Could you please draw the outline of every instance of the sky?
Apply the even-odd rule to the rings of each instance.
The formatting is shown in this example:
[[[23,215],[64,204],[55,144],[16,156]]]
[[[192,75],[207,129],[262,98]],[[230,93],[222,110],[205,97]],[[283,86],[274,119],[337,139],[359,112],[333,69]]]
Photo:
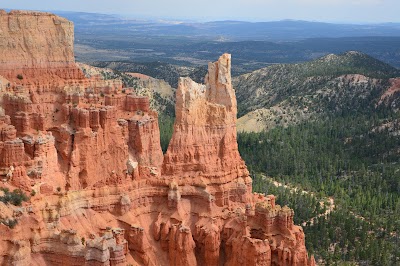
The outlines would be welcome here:
[[[158,19],[179,19],[201,21],[230,20],[263,21],[273,21],[287,19],[330,22],[365,23],[400,22],[400,0],[203,0],[199,1],[181,0],[0,0],[0,8],[56,11],[75,11],[111,14],[119,14],[131,17]]]

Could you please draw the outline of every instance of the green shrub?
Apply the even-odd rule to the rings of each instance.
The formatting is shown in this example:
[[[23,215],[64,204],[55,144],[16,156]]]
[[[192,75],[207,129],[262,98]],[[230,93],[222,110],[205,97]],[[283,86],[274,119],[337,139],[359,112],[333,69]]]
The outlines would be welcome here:
[[[27,195],[19,189],[14,189],[11,193],[8,188],[0,188],[0,190],[4,192],[4,196],[0,197],[0,201],[4,202],[5,203],[9,203],[16,206],[20,206],[21,205],[23,201],[27,201],[28,199]]]

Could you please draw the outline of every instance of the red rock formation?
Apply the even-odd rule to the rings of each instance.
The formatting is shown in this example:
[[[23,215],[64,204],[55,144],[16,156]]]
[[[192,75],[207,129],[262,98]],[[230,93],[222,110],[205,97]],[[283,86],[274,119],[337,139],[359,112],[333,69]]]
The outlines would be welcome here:
[[[396,110],[400,109],[400,104],[396,97],[393,96],[398,95],[400,94],[400,78],[393,78],[389,80],[390,84],[390,86],[381,96],[379,101],[377,105],[379,105],[383,104],[389,106],[390,106],[395,110]]]
[[[173,137],[164,159],[161,151],[157,112],[150,111],[148,98],[136,96],[131,88],[122,88],[122,81],[105,81],[98,78],[86,79],[75,65],[72,46],[73,38],[72,24],[64,19],[46,13],[10,12],[0,11],[0,46],[8,52],[0,57],[0,74],[10,81],[1,80],[5,115],[0,115],[0,177],[8,188],[20,188],[34,196],[20,208],[4,204],[0,206],[0,264],[11,265],[284,265],[315,265],[313,258],[309,259],[305,247],[302,228],[293,224],[293,210],[275,204],[275,197],[251,193],[251,179],[237,148],[236,135],[236,100],[230,77],[230,55],[225,54],[215,63],[210,63],[205,85],[197,84],[186,78],[180,80],[177,95],[176,118]],[[19,223],[12,229],[6,226],[13,218]],[[22,73],[23,79],[16,78],[16,73]]]
[[[138,168],[145,172],[161,172],[156,169],[161,166],[162,154],[159,142],[157,115],[149,111],[149,100],[133,94],[131,89],[122,89],[122,81],[104,81],[97,78],[87,79],[75,64],[73,50],[73,26],[71,22],[51,14],[45,13],[14,11],[8,13],[1,11],[0,30],[6,40],[2,45],[6,52],[0,59],[0,74],[8,79],[11,84],[5,90],[3,101],[4,112],[12,118],[10,122],[15,128],[19,138],[11,137],[4,143],[2,151],[3,157],[2,165],[5,169],[13,164],[24,165],[32,182],[44,182],[55,188],[77,189],[114,184],[121,184],[132,178],[127,175],[127,161],[138,162]],[[117,122],[118,119],[130,119],[134,115],[141,127],[128,127],[122,122]],[[11,134],[14,129],[8,125],[3,134]],[[17,77],[19,72],[24,78]],[[129,136],[137,136],[134,140]]]
[[[235,94],[231,82],[231,56],[225,53],[216,63],[209,63],[209,71],[205,79],[206,85],[197,84],[189,78],[180,78],[176,95],[176,117],[173,136],[164,159],[163,168],[163,175],[177,177],[203,177],[212,193],[218,206],[228,205],[230,201],[245,202],[245,194],[251,191],[251,179],[244,162],[241,158],[238,149],[236,135],[236,125],[237,107]]]
[[[200,174],[212,180],[225,177],[227,173],[231,173],[233,178],[248,176],[244,162],[239,155],[236,138],[236,125],[237,107],[235,93],[232,87],[230,74],[231,60],[230,55],[224,54],[217,62],[209,64],[209,72],[205,79],[206,85],[197,84],[189,78],[180,78],[176,98],[176,119],[174,127],[174,133],[164,160],[163,175],[188,176],[196,176]]]
[[[0,48],[3,52],[0,61],[0,75],[8,79],[11,83],[22,84],[31,84],[54,83],[64,79],[84,79],[83,73],[76,67],[74,58],[73,47],[74,34],[72,22],[60,17],[47,13],[20,11],[12,11],[9,13],[1,10],[0,17],[0,29],[1,35]],[[48,42],[48,36],[52,36],[51,42]]]

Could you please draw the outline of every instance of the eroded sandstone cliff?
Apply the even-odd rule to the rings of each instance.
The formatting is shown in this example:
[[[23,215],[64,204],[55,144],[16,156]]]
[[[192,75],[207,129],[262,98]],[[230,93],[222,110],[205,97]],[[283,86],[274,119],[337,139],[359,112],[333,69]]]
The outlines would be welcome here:
[[[240,199],[251,192],[251,179],[244,162],[241,158],[238,149],[236,135],[236,125],[237,107],[235,93],[232,87],[230,74],[231,62],[231,55],[223,54],[216,63],[209,63],[209,71],[205,79],[206,85],[196,83],[189,78],[183,78],[179,80],[176,96],[176,119],[172,138],[164,159],[162,176],[169,177],[185,178],[195,183],[202,182],[212,193],[218,206],[229,204],[229,198],[235,197]],[[245,185],[246,190],[237,189],[237,183]]]
[[[0,203],[0,265],[315,265],[313,258],[309,258],[305,246],[302,228],[293,224],[293,210],[275,204],[274,196],[251,193],[251,179],[245,165],[238,152],[236,138],[236,99],[230,76],[231,56],[225,53],[216,63],[210,63],[205,85],[197,84],[189,79],[181,79],[177,93],[176,118],[172,140],[164,159],[161,151],[157,114],[149,109],[149,99],[135,95],[133,88],[122,88],[122,81],[107,81],[96,78],[87,79],[74,63],[72,23],[48,13],[10,12],[0,11],[1,46],[8,52],[0,57],[1,84],[4,113],[0,117],[0,175],[3,187],[21,189],[33,196],[21,207]]]

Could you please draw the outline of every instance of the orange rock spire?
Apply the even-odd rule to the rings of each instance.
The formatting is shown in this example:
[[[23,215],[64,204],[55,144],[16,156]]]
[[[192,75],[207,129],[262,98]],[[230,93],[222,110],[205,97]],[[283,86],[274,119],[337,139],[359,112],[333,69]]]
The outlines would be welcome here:
[[[237,107],[235,93],[232,87],[230,74],[231,58],[230,54],[223,54],[216,63],[209,63],[209,72],[205,79],[207,85],[197,84],[189,78],[180,78],[176,95],[176,120],[174,126],[174,133],[164,160],[163,174],[168,175],[201,176],[214,179],[234,170],[236,175],[248,175],[244,162],[239,155],[236,137],[236,125]]]
[[[215,190],[216,201],[217,205],[222,206],[224,201],[228,201],[228,193],[224,196],[221,190],[233,192],[234,188],[238,182],[247,186],[246,194],[251,192],[251,180],[245,164],[238,151],[236,125],[237,107],[235,93],[231,83],[231,58],[230,54],[223,54],[216,63],[210,63],[205,85],[195,83],[189,78],[180,78],[176,95],[176,117],[173,135],[164,159],[163,176],[190,177],[204,180],[205,184],[209,185],[209,189]],[[239,198],[241,193],[236,193]]]

